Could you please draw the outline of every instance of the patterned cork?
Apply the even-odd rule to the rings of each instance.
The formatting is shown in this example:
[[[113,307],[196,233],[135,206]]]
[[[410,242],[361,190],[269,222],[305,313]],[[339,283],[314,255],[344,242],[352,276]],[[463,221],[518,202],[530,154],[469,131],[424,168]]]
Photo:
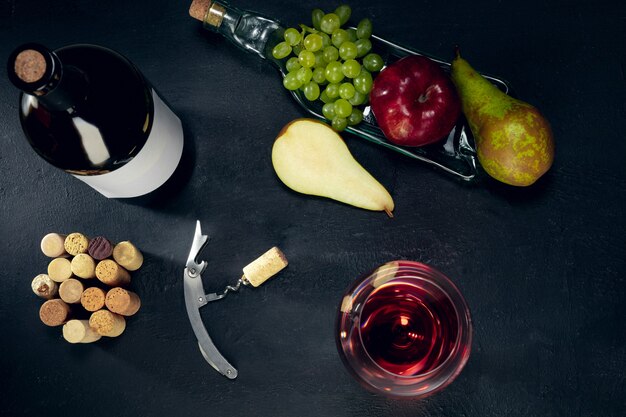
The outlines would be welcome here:
[[[63,301],[59,299],[52,299],[54,300],[49,300],[42,304],[40,308],[39,315],[41,320],[45,325],[53,327],[55,326],[59,326],[65,323],[70,313],[70,309],[68,305]]]
[[[83,293],[84,289],[83,284],[79,280],[73,279],[68,279],[60,284],[59,289],[59,295],[62,300],[69,304],[75,304],[81,302],[81,297]]]
[[[90,287],[83,291],[80,300],[81,305],[88,311],[93,312],[97,311],[104,307],[106,295],[105,291],[97,287]]]
[[[96,267],[96,277],[102,282],[110,286],[125,286],[130,284],[130,274],[121,266],[114,261],[108,259],[99,262]]]
[[[78,277],[85,279],[90,279],[96,277],[95,271],[96,263],[93,258],[89,255],[85,253],[80,253],[74,257],[71,261],[71,269],[72,273]]]
[[[136,293],[118,287],[107,291],[105,303],[107,308],[113,312],[125,316],[131,316],[138,312],[141,305],[140,299]]]
[[[109,240],[102,236],[99,236],[92,239],[89,244],[88,248],[88,252],[91,257],[96,260],[102,260],[112,256],[113,250],[113,244]]]
[[[45,299],[50,299],[54,297],[58,291],[58,284],[54,281],[46,274],[39,274],[32,280],[31,287],[34,293],[38,296]]]
[[[116,262],[127,270],[130,271],[134,271],[140,268],[143,263],[143,255],[132,243],[128,241],[124,241],[117,244],[113,251],[113,257]]]
[[[65,238],[64,245],[66,252],[73,256],[77,255],[80,253],[86,253],[88,248],[89,242],[87,237],[80,233],[71,233]]]
[[[47,269],[49,277],[54,281],[59,283],[71,278],[72,274],[71,268],[71,264],[69,260],[65,258],[54,258],[49,264]]]
[[[14,71],[18,78],[27,83],[33,83],[41,80],[45,73],[47,66],[45,58],[41,53],[35,50],[29,49],[19,53],[15,59],[14,66]]]
[[[101,335],[91,328],[88,320],[69,320],[63,327],[63,338],[70,343],[91,343],[100,339]]]
[[[93,313],[92,314],[89,320],[90,327],[95,330],[99,335],[110,337],[116,337],[122,334],[125,329],[126,325],[124,317],[106,310],[100,310]]]
[[[63,257],[69,256],[65,250],[64,245],[66,236],[61,234],[53,233],[49,233],[42,238],[40,246],[41,250],[45,256],[52,258]]]

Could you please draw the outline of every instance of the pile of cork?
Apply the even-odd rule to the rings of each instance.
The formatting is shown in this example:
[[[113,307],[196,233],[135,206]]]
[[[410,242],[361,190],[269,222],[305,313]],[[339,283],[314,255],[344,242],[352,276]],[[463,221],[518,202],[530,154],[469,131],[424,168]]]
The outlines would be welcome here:
[[[116,337],[122,334],[126,327],[126,317],[134,315],[139,310],[141,303],[137,294],[127,289],[131,281],[130,271],[137,271],[143,263],[143,255],[131,242],[125,241],[114,245],[104,237],[100,236],[90,239],[80,233],[72,233],[68,235],[49,233],[40,241],[43,254],[53,259],[48,263],[47,274],[37,275],[32,282],[32,290],[38,296],[47,300],[42,305],[39,312],[40,320],[47,326],[63,326],[63,338],[71,343],[90,343],[99,340],[101,336]]]

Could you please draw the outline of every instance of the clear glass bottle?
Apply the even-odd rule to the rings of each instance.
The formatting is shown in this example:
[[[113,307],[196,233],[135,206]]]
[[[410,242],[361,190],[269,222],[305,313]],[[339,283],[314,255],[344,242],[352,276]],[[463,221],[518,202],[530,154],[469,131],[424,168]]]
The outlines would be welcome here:
[[[218,2],[207,0],[194,0],[190,10],[192,17],[202,21],[204,28],[219,33],[240,48],[272,63],[281,73],[283,77],[288,73],[284,61],[274,59],[271,52],[275,45],[282,41],[285,28],[280,22],[251,11],[242,11],[222,1]],[[347,132],[409,157],[429,164],[463,181],[471,182],[477,179],[477,158],[472,135],[465,119],[461,117],[446,139],[434,144],[416,148],[408,148],[395,145],[388,141],[378,126],[369,106],[365,106],[363,122],[358,125],[346,127]],[[450,63],[413,49],[404,47],[372,35],[372,51],[378,53],[388,65],[408,55],[423,55],[429,57],[442,66],[444,70],[449,72]],[[295,100],[311,115],[322,120],[326,120],[322,114],[322,104],[318,101],[314,102],[308,101],[300,90],[291,91]],[[505,92],[509,92],[509,86],[505,81],[489,76],[485,76]]]
[[[8,75],[13,84],[22,91],[20,98],[20,120],[28,141],[36,152],[49,163],[73,175],[106,196],[118,198],[141,196],[151,192],[163,184],[173,173],[181,158],[183,146],[183,133],[180,121],[159,97],[137,68],[123,56],[109,49],[93,45],[71,45],[52,51],[40,44],[31,43],[17,47],[8,59]]]

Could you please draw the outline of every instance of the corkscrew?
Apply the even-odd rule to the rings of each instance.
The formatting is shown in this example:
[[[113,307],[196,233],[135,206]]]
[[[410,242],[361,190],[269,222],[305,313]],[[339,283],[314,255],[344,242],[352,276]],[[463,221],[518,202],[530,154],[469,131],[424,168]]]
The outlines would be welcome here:
[[[213,342],[202,320],[199,309],[210,302],[219,300],[224,298],[230,293],[239,291],[242,286],[248,286],[257,287],[284,268],[288,263],[283,253],[275,246],[250,264],[243,268],[243,276],[233,285],[228,285],[221,292],[205,293],[202,281],[202,274],[207,266],[207,261],[197,259],[199,254],[207,246],[209,236],[202,234],[200,221],[197,221],[193,240],[184,271],[184,293],[186,310],[193,330],[198,342],[199,348],[206,361],[215,369],[223,375],[230,379],[235,379],[238,374],[237,369],[222,355]]]

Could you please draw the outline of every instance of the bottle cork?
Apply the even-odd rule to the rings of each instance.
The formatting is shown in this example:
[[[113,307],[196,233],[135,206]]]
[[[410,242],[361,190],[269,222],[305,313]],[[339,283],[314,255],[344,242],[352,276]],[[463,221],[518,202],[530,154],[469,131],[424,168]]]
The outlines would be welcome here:
[[[58,292],[61,299],[68,304],[75,304],[81,302],[81,297],[83,293],[84,289],[83,284],[78,280],[70,278],[60,284]]]
[[[70,313],[70,309],[68,305],[63,301],[59,299],[53,299],[45,302],[41,305],[39,313],[40,319],[45,325],[54,327],[55,326],[60,326],[66,322]]]
[[[107,258],[112,256],[113,250],[113,244],[109,240],[102,236],[98,236],[90,240],[88,248],[88,254],[94,259],[99,261]]]
[[[125,329],[126,325],[124,317],[106,310],[100,310],[93,313],[92,314],[89,320],[90,327],[95,330],[99,335],[110,337],[116,337],[122,334]]]
[[[63,257],[67,257],[68,253],[65,251],[64,244],[66,236],[61,234],[53,233],[49,233],[42,238],[40,246],[41,250],[45,256],[52,258]]]
[[[116,262],[123,267],[129,271],[134,271],[140,268],[143,262],[143,255],[132,243],[128,241],[118,243],[113,250],[113,257]]]
[[[23,81],[27,83],[33,83],[39,81],[45,74],[47,68],[47,64],[44,56],[40,52],[33,49],[27,49],[20,52],[15,59],[13,68],[16,75]]]
[[[78,253],[71,261],[71,269],[72,273],[78,277],[86,279],[96,278],[95,272],[96,264],[93,258],[89,255],[85,253]]]
[[[100,339],[101,335],[91,328],[88,320],[69,320],[63,327],[63,338],[70,343],[91,343]]]
[[[99,262],[96,267],[96,277],[102,282],[110,286],[124,286],[129,284],[131,279],[129,273],[121,266],[112,260],[106,259]]]
[[[64,243],[64,247],[67,253],[73,256],[75,256],[81,253],[86,253],[88,248],[89,242],[87,237],[80,233],[72,233],[66,236]]]
[[[278,247],[273,247],[250,264],[243,268],[243,273],[248,282],[255,287],[257,287],[271,277],[276,274],[288,265],[288,261],[282,251]]]
[[[112,312],[125,316],[132,316],[138,311],[141,305],[141,301],[137,294],[119,287],[117,287],[107,291],[105,303],[107,308]]]
[[[84,309],[88,311],[93,312],[97,311],[104,307],[105,303],[106,295],[105,291],[97,287],[91,287],[84,290],[80,298],[80,302]]]
[[[46,299],[51,299],[57,294],[58,290],[58,284],[54,281],[46,274],[38,274],[33,280],[31,284],[32,289],[35,294],[40,297]]]
[[[69,260],[65,258],[55,258],[49,263],[48,268],[48,276],[54,281],[59,283],[68,280],[72,275],[71,264]]]

